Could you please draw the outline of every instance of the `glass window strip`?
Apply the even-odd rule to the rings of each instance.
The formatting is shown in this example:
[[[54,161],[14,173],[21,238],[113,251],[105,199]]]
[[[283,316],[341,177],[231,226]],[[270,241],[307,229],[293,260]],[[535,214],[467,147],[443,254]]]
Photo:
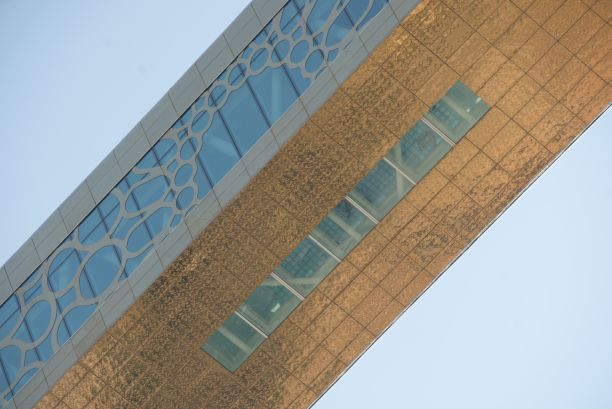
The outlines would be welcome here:
[[[238,310],[233,313],[235,314],[248,325],[254,330],[262,336],[267,339],[269,337],[260,328],[249,320],[244,316],[243,316]]]
[[[453,140],[437,127],[432,123],[425,117],[425,116],[421,118],[421,121],[431,129],[442,138],[449,144],[450,144],[453,148],[456,144]]]
[[[329,255],[335,260],[336,260],[339,264],[342,260],[326,247],[310,234],[308,234],[307,237],[309,239]]]
[[[329,249],[309,233],[305,239],[311,241],[331,257],[338,263],[341,263],[348,255],[342,258],[337,256]],[[348,201],[353,206],[366,217],[377,225],[381,222],[373,216],[348,195],[344,199]],[[456,144],[446,135],[423,117],[421,120],[438,135],[453,148]],[[395,164],[384,156],[382,160],[386,162],[390,166],[403,178],[416,187],[416,183]],[[276,273],[273,272],[269,275],[303,301],[305,299],[289,284],[279,277]],[[258,329],[256,325],[252,323],[237,311],[235,313],[248,324],[260,333],[265,336],[262,331]],[[471,124],[469,130],[480,120],[478,119]],[[325,217],[333,216],[332,211]],[[389,209],[385,216],[389,213],[392,209]],[[443,157],[435,163],[439,163]],[[408,191],[403,194],[404,198]],[[465,136],[466,132],[461,138]]]
[[[288,290],[299,299],[302,301],[305,299],[300,293],[285,281],[276,274],[276,273],[273,272],[269,275],[273,278]]]
[[[370,220],[376,224],[380,223],[381,222],[377,219],[361,206],[353,199],[349,196],[348,195],[343,198],[346,200],[351,204],[365,216]]]

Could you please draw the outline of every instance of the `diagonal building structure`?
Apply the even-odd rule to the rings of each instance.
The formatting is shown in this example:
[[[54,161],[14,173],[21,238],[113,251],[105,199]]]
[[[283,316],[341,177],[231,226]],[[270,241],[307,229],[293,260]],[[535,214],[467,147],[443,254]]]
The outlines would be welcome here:
[[[0,270],[0,408],[308,408],[368,347],[607,106],[611,100],[612,6],[608,0],[254,0],[103,162]]]

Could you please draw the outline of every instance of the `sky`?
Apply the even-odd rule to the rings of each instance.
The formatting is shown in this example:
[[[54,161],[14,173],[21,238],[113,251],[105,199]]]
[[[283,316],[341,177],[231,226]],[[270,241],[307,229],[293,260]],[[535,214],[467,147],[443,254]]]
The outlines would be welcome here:
[[[612,241],[612,185],[609,181],[612,167],[608,152],[612,151],[612,109],[576,142],[395,324],[316,405],[314,409],[363,408],[608,408],[612,407],[612,326],[609,318],[612,307],[612,269],[607,261]],[[0,188],[0,264],[4,263],[175,82],[247,4],[247,0],[207,1],[109,0],[102,2],[87,0],[0,0],[0,146]]]

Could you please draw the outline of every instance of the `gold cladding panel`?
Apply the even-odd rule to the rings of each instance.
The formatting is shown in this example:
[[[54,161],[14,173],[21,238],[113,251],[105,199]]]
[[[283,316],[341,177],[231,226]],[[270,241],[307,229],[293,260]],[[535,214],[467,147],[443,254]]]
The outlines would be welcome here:
[[[514,198],[608,105],[612,97],[612,5],[609,0],[431,0],[422,2],[396,29],[215,220],[72,369],[40,401],[36,408],[308,408],[400,313],[413,302]],[[233,375],[200,349],[202,343],[305,236],[458,78],[464,82],[492,106],[479,123],[379,224]]]

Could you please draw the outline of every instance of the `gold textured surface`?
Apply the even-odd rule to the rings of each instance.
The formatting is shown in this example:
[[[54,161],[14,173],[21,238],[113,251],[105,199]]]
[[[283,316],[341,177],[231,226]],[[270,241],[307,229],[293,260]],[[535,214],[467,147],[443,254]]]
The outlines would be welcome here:
[[[612,2],[608,0],[430,0],[421,3],[237,197],[100,340],[39,402],[37,408],[305,408],[312,404],[405,308],[409,306],[431,283],[521,191],[609,103],[612,96]],[[304,237],[458,78],[462,80],[492,106],[483,119],[378,225],[233,375],[200,349],[202,343]]]

